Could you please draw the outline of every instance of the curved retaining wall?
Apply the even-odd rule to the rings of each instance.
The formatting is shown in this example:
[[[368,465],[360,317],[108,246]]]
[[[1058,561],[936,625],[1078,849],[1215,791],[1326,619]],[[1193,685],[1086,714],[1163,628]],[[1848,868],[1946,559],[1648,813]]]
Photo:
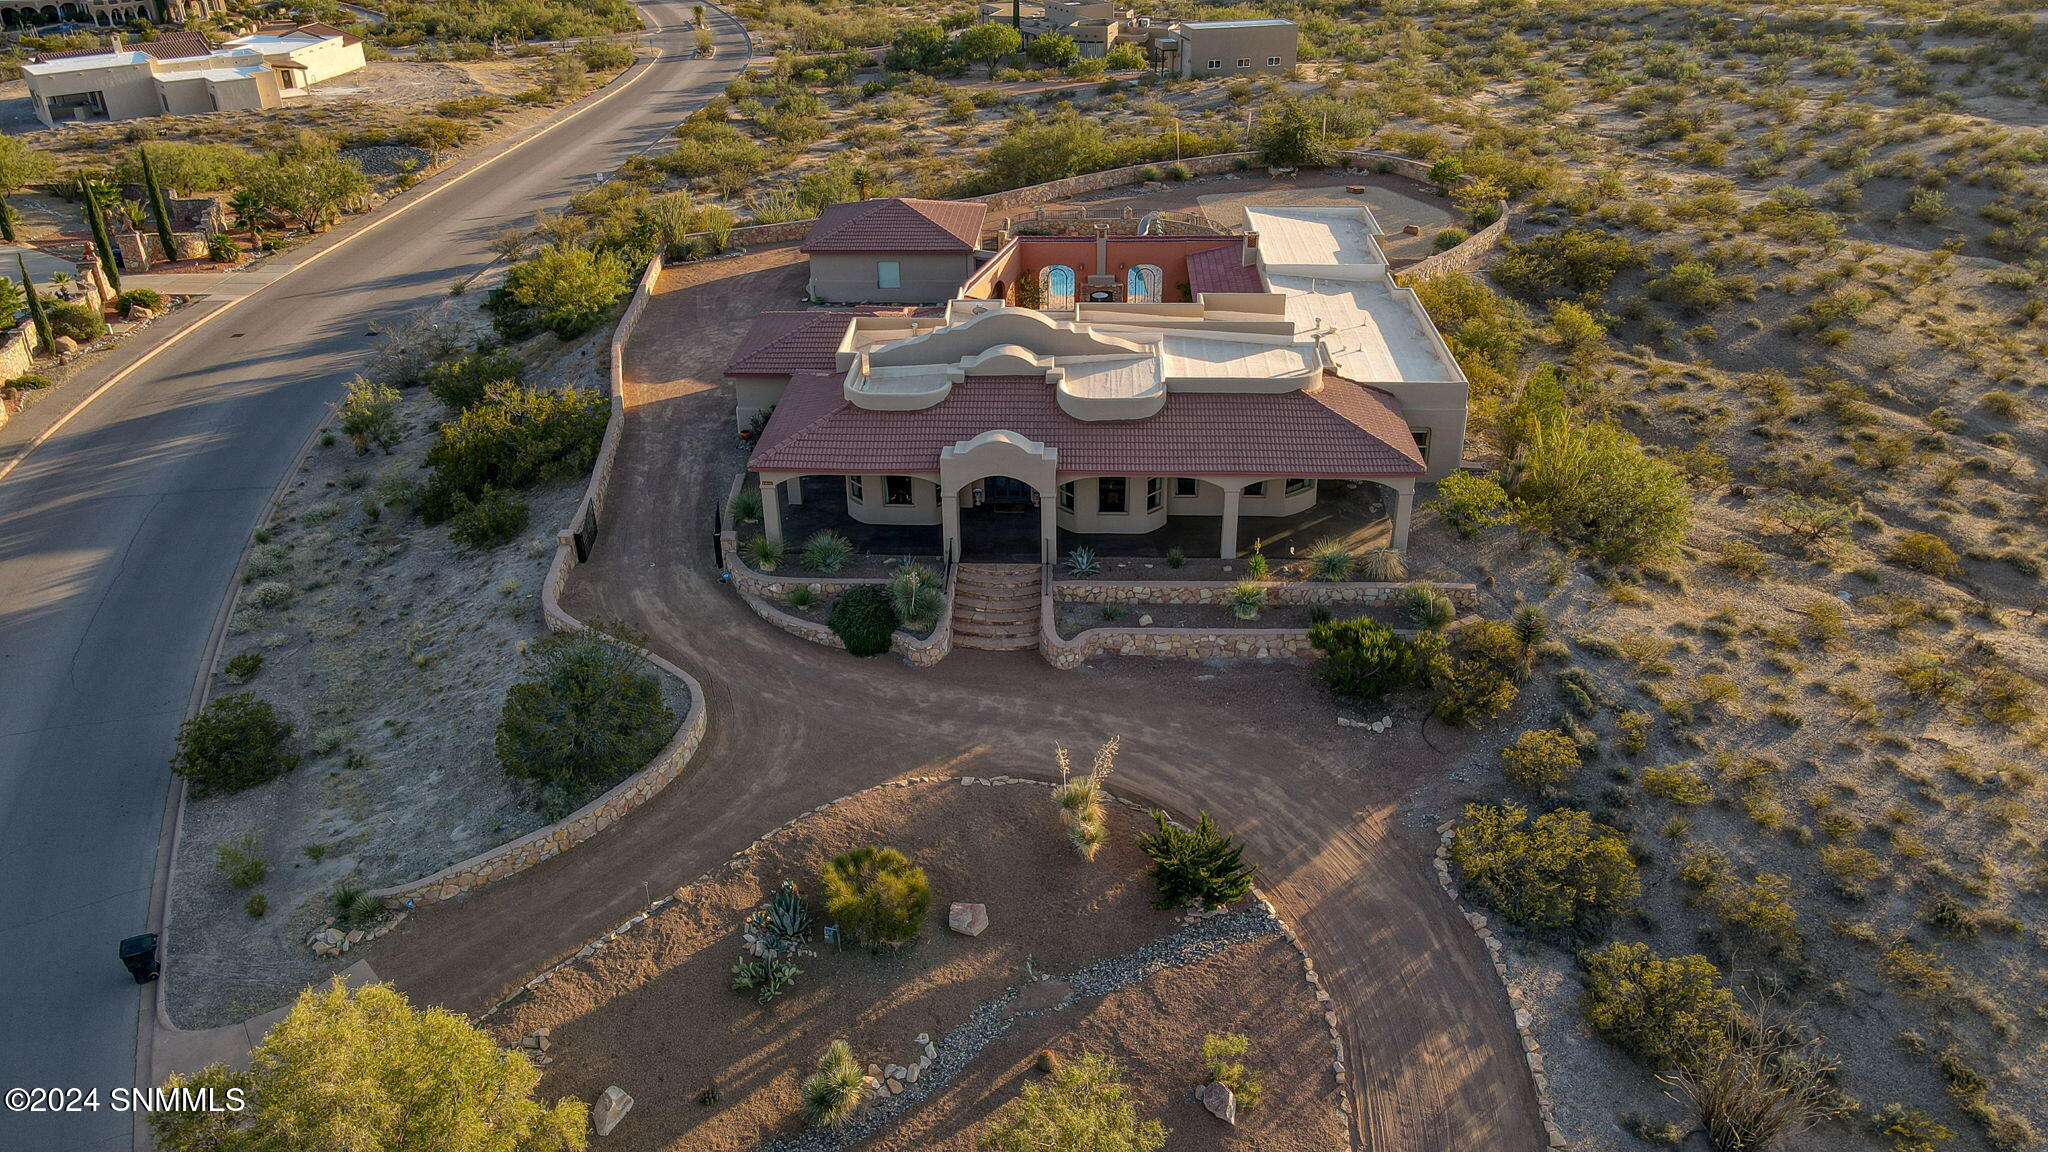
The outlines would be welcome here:
[[[1054,602],[1083,603],[1206,605],[1226,605],[1238,583],[1226,581],[1121,581],[1053,580],[1050,595]],[[1387,582],[1331,582],[1267,581],[1254,583],[1266,592],[1267,602],[1274,605],[1369,604],[1394,601],[1417,581]],[[1471,584],[1433,584],[1462,609],[1477,605],[1476,586]]]
[[[416,908],[456,897],[539,864],[601,832],[664,788],[683,771],[701,742],[707,722],[703,686],[687,672],[649,651],[640,655],[684,684],[691,695],[688,713],[667,746],[648,765],[564,819],[420,879],[369,892],[388,908]],[[580,633],[586,626],[559,606],[559,595],[577,561],[576,540],[579,533],[595,533],[618,448],[623,422],[622,348],[641,315],[662,262],[657,257],[646,271],[610,342],[611,413],[588,485],[568,527],[558,532],[556,548],[541,593],[543,623],[552,632]]]

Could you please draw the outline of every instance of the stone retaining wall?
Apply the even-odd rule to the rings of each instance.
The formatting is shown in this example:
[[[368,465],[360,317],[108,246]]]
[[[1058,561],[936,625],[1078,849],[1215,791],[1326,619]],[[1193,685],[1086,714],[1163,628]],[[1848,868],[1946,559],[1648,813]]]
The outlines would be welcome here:
[[[1315,655],[1306,629],[1127,629],[1105,628],[1090,629],[1067,641],[1049,627],[1041,631],[1040,652],[1055,668],[1071,669],[1097,655],[1145,656],[1184,659],[1232,658],[1237,659],[1304,659]]]
[[[1225,581],[1134,581],[1054,580],[1050,597],[1056,602],[1075,603],[1226,605],[1237,583]],[[1255,583],[1266,592],[1267,602],[1274,605],[1367,604],[1390,602],[1399,598],[1414,582],[1326,582],[1268,581]],[[1436,584],[1459,608],[1470,608],[1477,604],[1475,584]]]
[[[1506,201],[1502,201],[1498,209],[1498,216],[1493,222],[1454,247],[1432,255],[1400,270],[1399,276],[1406,285],[1432,276],[1472,271],[1495,251],[1506,236],[1510,219],[1510,212]]]

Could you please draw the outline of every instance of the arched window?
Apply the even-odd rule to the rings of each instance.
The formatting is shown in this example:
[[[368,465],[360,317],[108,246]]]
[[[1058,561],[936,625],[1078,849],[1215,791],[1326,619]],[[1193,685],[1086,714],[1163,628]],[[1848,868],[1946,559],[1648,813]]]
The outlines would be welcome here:
[[[1074,307],[1076,297],[1076,274],[1073,268],[1063,265],[1054,265],[1043,268],[1040,273],[1041,307],[1045,309],[1060,309]]]
[[[1163,271],[1156,265],[1142,264],[1129,268],[1126,275],[1126,298],[1128,302],[1154,303],[1163,301]]]

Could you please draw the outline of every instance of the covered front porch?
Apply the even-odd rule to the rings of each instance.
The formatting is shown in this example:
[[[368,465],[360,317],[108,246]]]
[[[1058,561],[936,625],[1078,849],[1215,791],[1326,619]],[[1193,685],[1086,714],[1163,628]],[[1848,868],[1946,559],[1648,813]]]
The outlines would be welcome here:
[[[1163,559],[1172,556],[1237,558],[1258,549],[1274,559],[1303,554],[1325,540],[1336,540],[1355,553],[1381,548],[1405,548],[1407,520],[1414,490],[1400,491],[1371,481],[1327,479],[1316,482],[1316,500],[1302,511],[1284,515],[1239,514],[1232,525],[1223,514],[1167,514],[1158,528],[1143,532],[1086,531],[1055,524],[1051,560],[1085,547],[1101,557]],[[822,530],[847,536],[859,553],[880,556],[926,555],[946,549],[943,513],[931,491],[932,511],[928,522],[877,523],[855,518],[849,511],[847,477],[811,474],[762,484],[764,532],[797,545]],[[1044,563],[1045,503],[1027,489],[1020,498],[1004,486],[984,485],[981,505],[974,505],[972,490],[958,511],[956,560]]]

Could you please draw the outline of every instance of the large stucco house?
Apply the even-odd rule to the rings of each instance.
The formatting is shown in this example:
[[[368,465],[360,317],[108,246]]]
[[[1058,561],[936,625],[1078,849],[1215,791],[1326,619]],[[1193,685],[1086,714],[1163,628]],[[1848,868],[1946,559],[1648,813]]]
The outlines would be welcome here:
[[[1271,18],[1201,21],[1181,21],[1146,16],[1111,0],[1055,0],[1013,4],[1011,0],[987,0],[978,7],[981,22],[1014,24],[1026,41],[1041,35],[1058,34],[1071,38],[1083,58],[1101,58],[1118,45],[1131,45],[1143,51],[1150,66],[1186,79],[1256,73],[1277,74],[1291,72],[1298,63],[1299,27],[1290,20]]]
[[[763,422],[750,464],[762,489],[766,534],[779,539],[786,507],[822,499],[838,503],[855,524],[931,526],[936,548],[951,559],[975,551],[976,525],[990,515],[1035,511],[1040,562],[1056,557],[1060,531],[1113,535],[1157,532],[1172,518],[1209,518],[1217,555],[1237,555],[1241,517],[1294,515],[1314,507],[1326,481],[1373,482],[1387,491],[1393,547],[1404,547],[1416,488],[1458,467],[1465,431],[1468,384],[1414,294],[1392,281],[1369,210],[1352,207],[1252,207],[1242,236],[1010,236],[950,288],[888,308],[768,313],[759,317],[730,363],[742,430]],[[895,211],[862,210],[819,222],[849,244],[847,218],[899,220]],[[879,238],[863,256],[885,258]]]
[[[201,32],[170,31],[153,40],[124,43],[116,33],[105,47],[49,53],[21,67],[36,114],[47,125],[278,107],[301,95],[314,83],[365,67],[361,39],[324,24],[273,26],[215,47]]]

